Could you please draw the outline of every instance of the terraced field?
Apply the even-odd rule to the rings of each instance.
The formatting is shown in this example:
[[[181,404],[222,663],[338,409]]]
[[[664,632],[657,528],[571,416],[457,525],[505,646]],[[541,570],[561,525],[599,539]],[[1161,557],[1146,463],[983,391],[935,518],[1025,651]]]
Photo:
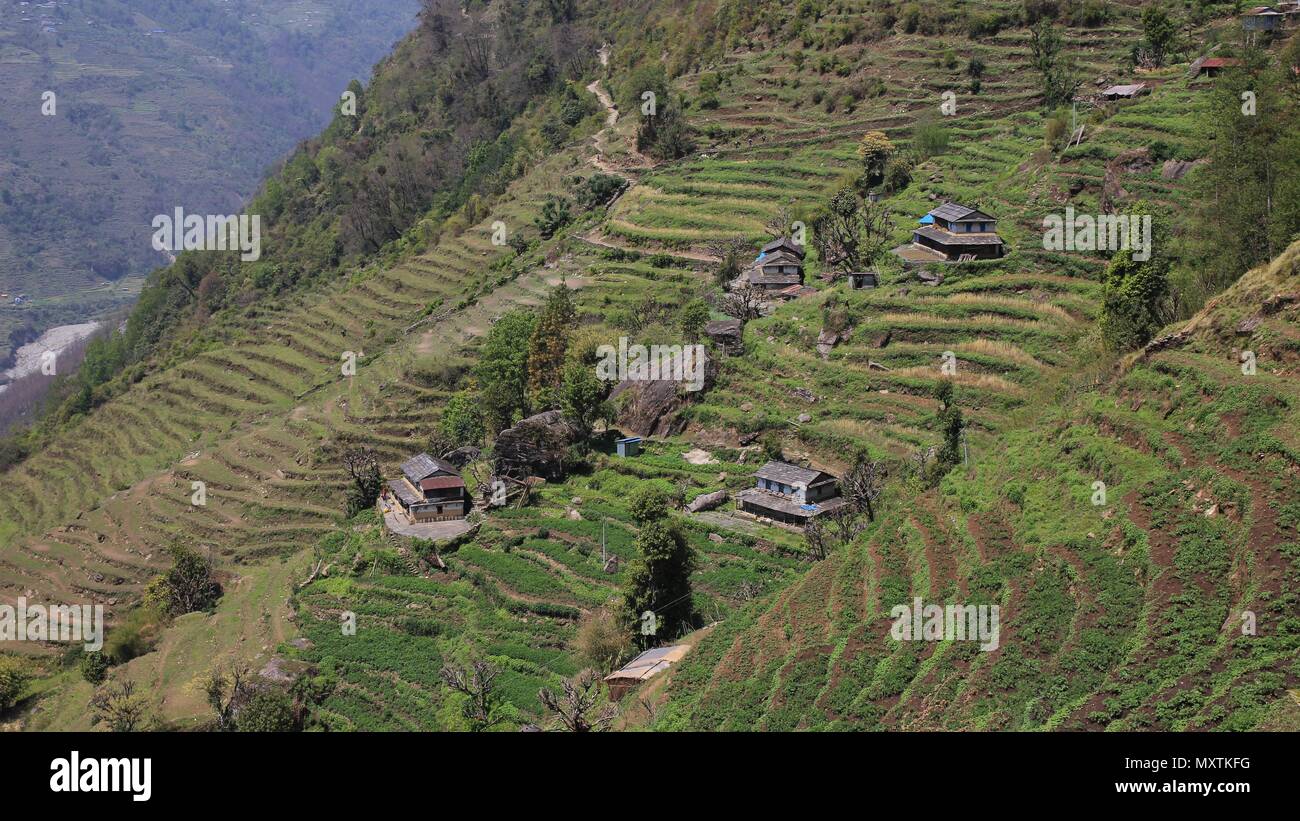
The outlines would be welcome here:
[[[599,522],[608,521],[608,551],[626,560],[635,534],[625,503],[632,488],[650,480],[694,494],[749,486],[756,453],[741,462],[740,435],[778,430],[788,451],[835,470],[857,445],[897,461],[937,443],[932,395],[944,352],[955,353],[957,401],[969,421],[969,464],[929,491],[895,476],[883,514],[867,541],[810,566],[797,535],[715,513],[684,519],[701,564],[693,576],[696,609],[712,627],[677,673],[655,728],[1241,728],[1266,720],[1285,687],[1295,687],[1296,499],[1295,307],[1270,314],[1255,332],[1261,376],[1243,383],[1232,356],[1234,311],[1295,288],[1294,255],[1248,280],[1199,321],[1193,341],[1134,364],[1115,381],[1095,339],[1101,259],[1040,249],[1043,215],[1147,198],[1177,210],[1187,196],[1185,182],[1161,175],[1159,156],[1195,158],[1204,148],[1194,117],[1199,93],[1175,66],[1149,75],[1160,86],[1149,98],[1085,117],[1085,141],[1057,157],[1046,151],[1023,28],[972,41],[954,34],[944,44],[963,57],[950,66],[932,41],[906,35],[827,52],[851,70],[796,68],[785,49],[743,49],[681,81],[692,98],[706,75],[721,75],[717,106],[690,108],[703,143],[692,158],[647,169],[628,162],[629,119],[549,157],[512,186],[483,221],[417,256],[359,271],[326,289],[216,322],[192,356],[152,375],[95,413],[70,439],[0,479],[0,590],[128,604],[174,540],[209,547],[228,573],[276,576],[259,607],[271,614],[289,598],[295,614],[204,656],[202,629],[178,637],[177,658],[198,659],[186,676],[144,656],[127,673],[177,693],[220,658],[262,658],[274,650],[309,661],[335,683],[320,716],[335,729],[426,729],[458,726],[455,704],[437,678],[440,664],[486,657],[501,666],[505,692],[521,723],[538,718],[537,689],[579,669],[571,647],[577,619],[614,598],[619,578],[601,569]],[[387,469],[424,445],[450,392],[419,377],[426,365],[469,359],[495,319],[513,307],[537,306],[561,279],[574,289],[582,325],[616,336],[660,306],[672,309],[712,288],[708,242],[740,236],[758,240],[781,206],[808,213],[856,169],[855,141],[876,128],[905,144],[915,119],[958,89],[958,116],[944,120],[951,146],[917,168],[912,186],[887,200],[903,241],[915,219],[945,198],[974,202],[998,217],[1009,259],[946,267],[943,284],[929,288],[886,265],[881,289],[857,293],[808,273],[816,292],[746,326],[744,355],[723,358],[716,386],[688,409],[685,434],[656,442],[637,460],[598,458],[591,472],[543,489],[536,507],[493,514],[476,537],[445,557],[448,572],[423,575],[409,563],[412,545],[389,541],[368,521],[343,522],[339,452],[352,442],[373,446]],[[634,183],[618,200],[520,259],[489,241],[492,221],[526,227],[566,177],[616,168]],[[888,642],[889,607],[914,595],[952,599],[1003,607],[1003,649],[983,654],[969,644]],[[1103,28],[1071,30],[1069,43],[1090,76],[1114,76],[1137,32],[1132,13]],[[335,573],[291,594],[307,554],[345,565],[358,553],[372,562],[364,573]],[[847,331],[823,357],[817,339],[832,313],[847,317]],[[968,54],[987,64],[980,94],[963,94]],[[204,707],[168,694],[164,714],[182,724]],[[813,38],[853,16],[848,2],[812,25]],[[1256,614],[1258,635],[1241,637],[1231,627],[1242,609]],[[693,466],[679,455],[700,444],[721,461]],[[339,634],[340,612],[358,613],[358,641]],[[288,621],[311,643],[304,648],[283,643]],[[1095,480],[1107,483],[1109,504],[1090,505]],[[356,376],[339,374],[345,351],[359,355]],[[253,605],[234,596],[212,619]],[[852,83],[870,91],[844,103]],[[207,505],[190,504],[201,481]]]

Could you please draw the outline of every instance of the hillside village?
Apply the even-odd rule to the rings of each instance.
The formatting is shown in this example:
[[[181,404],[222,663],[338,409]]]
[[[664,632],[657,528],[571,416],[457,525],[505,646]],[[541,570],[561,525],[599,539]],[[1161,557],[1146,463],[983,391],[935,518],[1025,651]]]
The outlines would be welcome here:
[[[10,663],[24,682],[4,717],[27,729],[560,730],[1240,730],[1300,728],[1300,427],[1300,214],[1281,206],[1258,220],[1221,176],[1254,167],[1224,149],[1236,136],[1286,156],[1300,99],[1296,3],[1244,11],[1213,2],[1163,15],[1144,2],[960,2],[944,14],[914,3],[803,0],[688,38],[657,13],[630,22],[630,5],[525,18],[583,60],[536,69],[537,98],[514,109],[500,137],[477,142],[456,201],[441,199],[398,226],[348,209],[412,194],[420,103],[397,82],[423,69],[499,3],[469,3],[459,22],[438,2],[367,86],[357,123],[343,115],[289,159],[250,207],[272,213],[268,262],[200,270],[189,255],[157,277],[131,341],[166,339],[146,358],[103,348],[103,381],[83,383],[84,405],[28,434],[37,445],[0,475],[0,595],[102,602],[111,622],[102,654],[46,648]],[[919,601],[1001,608],[997,644],[891,639],[892,610]],[[1048,248],[1045,219],[1071,209],[1092,221],[1067,246]],[[191,272],[209,283],[193,305],[162,286]],[[1299,165],[1278,160],[1278,201],[1300,192]],[[1225,134],[1248,91],[1262,125]],[[1148,215],[1146,241],[1109,221],[1119,214]],[[350,201],[330,187],[355,172]]]

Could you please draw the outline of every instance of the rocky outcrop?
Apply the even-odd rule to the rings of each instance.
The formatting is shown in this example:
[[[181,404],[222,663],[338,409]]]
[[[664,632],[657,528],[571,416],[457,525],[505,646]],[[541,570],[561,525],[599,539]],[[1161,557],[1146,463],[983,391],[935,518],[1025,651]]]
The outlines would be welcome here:
[[[680,434],[686,428],[686,420],[677,412],[695,397],[701,395],[711,387],[717,375],[717,364],[715,359],[706,355],[702,391],[689,391],[686,383],[675,380],[624,380],[611,391],[610,398],[619,410],[617,420],[619,428],[641,436],[668,436]]]
[[[531,416],[498,434],[493,450],[494,473],[517,478],[539,476],[551,481],[563,480],[568,449],[581,439],[581,431],[559,411],[553,410]]]

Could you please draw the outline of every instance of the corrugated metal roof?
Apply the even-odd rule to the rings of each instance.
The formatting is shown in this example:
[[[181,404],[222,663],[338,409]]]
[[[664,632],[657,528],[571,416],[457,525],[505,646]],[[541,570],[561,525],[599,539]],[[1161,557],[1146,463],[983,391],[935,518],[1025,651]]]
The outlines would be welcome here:
[[[690,645],[676,645],[648,650],[638,655],[629,663],[605,677],[605,681],[618,680],[626,680],[643,681],[666,669],[672,664],[684,657],[690,649]]]
[[[461,487],[462,489],[465,485],[464,480],[458,476],[436,476],[421,480],[419,485],[422,490],[434,490]]]
[[[974,208],[953,202],[945,202],[944,204],[930,211],[928,215],[940,218],[948,222],[975,221],[996,221],[993,217]]]

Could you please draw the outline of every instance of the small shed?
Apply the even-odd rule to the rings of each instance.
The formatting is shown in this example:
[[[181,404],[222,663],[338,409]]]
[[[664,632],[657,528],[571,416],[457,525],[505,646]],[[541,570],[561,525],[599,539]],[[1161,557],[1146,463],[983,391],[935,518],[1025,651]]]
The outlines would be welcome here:
[[[616,440],[616,448],[618,457],[632,457],[638,455],[641,449],[642,437],[626,437]]]
[[[1137,84],[1119,85],[1113,85],[1103,90],[1100,94],[1102,99],[1111,101],[1125,99],[1134,99],[1140,96],[1150,93],[1150,87],[1145,83],[1135,83]]]
[[[609,690],[610,699],[616,701],[648,679],[667,669],[674,663],[684,657],[690,649],[690,645],[676,645],[648,650],[638,655],[628,664],[605,677]]]
[[[875,288],[879,285],[877,272],[872,271],[864,272],[850,272],[848,275],[850,283],[850,287],[854,290],[869,289]]]
[[[1286,15],[1271,7],[1267,6],[1259,6],[1246,11],[1241,18],[1243,29],[1247,31],[1274,31],[1280,29]]]

